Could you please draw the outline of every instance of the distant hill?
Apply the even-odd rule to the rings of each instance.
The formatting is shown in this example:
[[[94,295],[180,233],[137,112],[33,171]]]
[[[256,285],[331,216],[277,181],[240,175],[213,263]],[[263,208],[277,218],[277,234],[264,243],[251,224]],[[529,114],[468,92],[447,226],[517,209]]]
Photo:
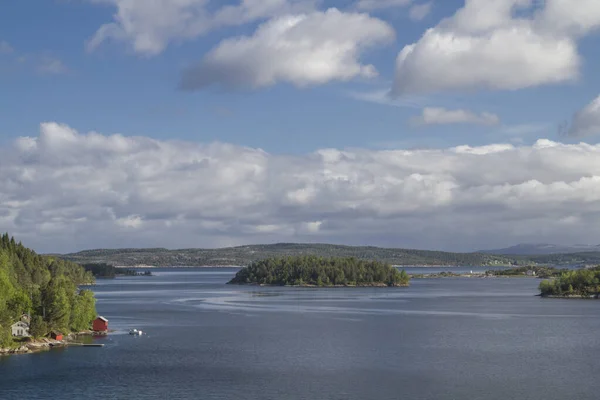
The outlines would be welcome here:
[[[95,263],[105,263],[117,266],[134,266],[138,265],[165,266],[244,266],[256,261],[270,257],[312,255],[330,257],[354,257],[360,259],[376,260],[396,265],[424,265],[428,266],[445,265],[478,266],[511,265],[521,262],[507,256],[477,253],[455,253],[436,251],[370,247],[359,247],[323,244],[308,244],[281,243],[268,245],[253,245],[216,249],[190,249],[170,250],[161,248],[143,249],[107,249],[89,250],[59,256],[64,259],[82,264]]]
[[[574,245],[570,246],[566,245],[542,244],[519,244],[514,246],[502,249],[488,250],[483,250],[479,253],[502,255],[517,255],[521,256],[525,255],[529,256],[538,255],[567,254],[580,253],[600,252],[600,245]]]

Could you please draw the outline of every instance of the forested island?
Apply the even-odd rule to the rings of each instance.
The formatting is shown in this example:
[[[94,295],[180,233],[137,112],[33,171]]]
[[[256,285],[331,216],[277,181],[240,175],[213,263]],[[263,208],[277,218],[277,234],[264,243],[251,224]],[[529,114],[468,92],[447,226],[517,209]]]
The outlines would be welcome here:
[[[354,258],[329,258],[314,256],[297,256],[291,257],[270,258],[254,262],[239,271],[229,284],[251,284],[285,286],[315,286],[319,287],[338,286],[408,286],[410,278],[404,270],[400,271],[388,264],[376,261],[367,261]]]
[[[556,279],[542,281],[539,286],[542,297],[562,297],[567,298],[571,297],[578,298],[600,298],[600,267],[585,269],[563,271]]]
[[[11,326],[26,316],[29,321],[29,333],[34,337],[43,337],[52,331],[58,331],[64,334],[86,330],[90,328],[91,321],[96,317],[95,300],[93,293],[85,289],[79,289],[80,285],[94,284],[94,277],[77,264],[52,257],[39,255],[17,242],[7,234],[0,236],[0,348],[10,348],[17,345],[12,337]]]
[[[115,278],[118,276],[152,276],[152,273],[149,271],[139,272],[133,269],[125,268],[120,268],[104,263],[91,263],[87,264],[82,265],[85,270],[91,272],[95,278]]]

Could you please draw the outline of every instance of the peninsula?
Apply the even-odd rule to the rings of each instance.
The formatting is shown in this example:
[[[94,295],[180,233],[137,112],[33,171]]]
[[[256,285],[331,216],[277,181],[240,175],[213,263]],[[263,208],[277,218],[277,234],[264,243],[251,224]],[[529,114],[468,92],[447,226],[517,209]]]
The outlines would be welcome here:
[[[376,286],[391,287],[408,286],[410,278],[404,270],[400,271],[389,264],[376,261],[366,261],[353,258],[328,258],[313,256],[290,256],[292,257],[270,258],[254,262],[239,271],[229,284],[251,284],[281,286],[297,286],[332,287],[336,286],[353,287],[372,287]]]
[[[92,292],[79,286],[94,284],[94,278],[90,272],[86,272],[80,265],[53,257],[39,255],[6,234],[0,236],[0,354],[13,353],[15,349],[23,348],[30,344],[34,347],[43,347],[59,343],[63,337],[73,332],[79,332],[87,330],[96,316],[95,299]]]

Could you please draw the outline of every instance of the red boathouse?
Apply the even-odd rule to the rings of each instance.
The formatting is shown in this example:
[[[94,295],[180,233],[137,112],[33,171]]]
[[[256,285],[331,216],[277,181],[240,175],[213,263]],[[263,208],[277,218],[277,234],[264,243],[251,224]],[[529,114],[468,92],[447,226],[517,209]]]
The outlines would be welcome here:
[[[93,331],[96,332],[106,332],[108,329],[108,320],[102,316],[98,316],[93,322]]]
[[[53,330],[50,334],[50,337],[55,340],[60,341],[64,340],[63,339],[63,337],[62,333],[54,331]]]

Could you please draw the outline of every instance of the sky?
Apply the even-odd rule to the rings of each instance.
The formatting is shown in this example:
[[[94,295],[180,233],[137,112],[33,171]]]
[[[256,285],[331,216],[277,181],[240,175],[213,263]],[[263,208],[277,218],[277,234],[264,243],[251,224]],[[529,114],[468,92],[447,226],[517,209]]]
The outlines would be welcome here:
[[[39,252],[69,252],[94,248],[145,247],[189,248],[284,242],[311,242],[464,251],[503,247],[521,243],[600,244],[600,43],[600,1],[588,0],[530,0],[31,0],[2,2],[0,12],[0,227]]]

